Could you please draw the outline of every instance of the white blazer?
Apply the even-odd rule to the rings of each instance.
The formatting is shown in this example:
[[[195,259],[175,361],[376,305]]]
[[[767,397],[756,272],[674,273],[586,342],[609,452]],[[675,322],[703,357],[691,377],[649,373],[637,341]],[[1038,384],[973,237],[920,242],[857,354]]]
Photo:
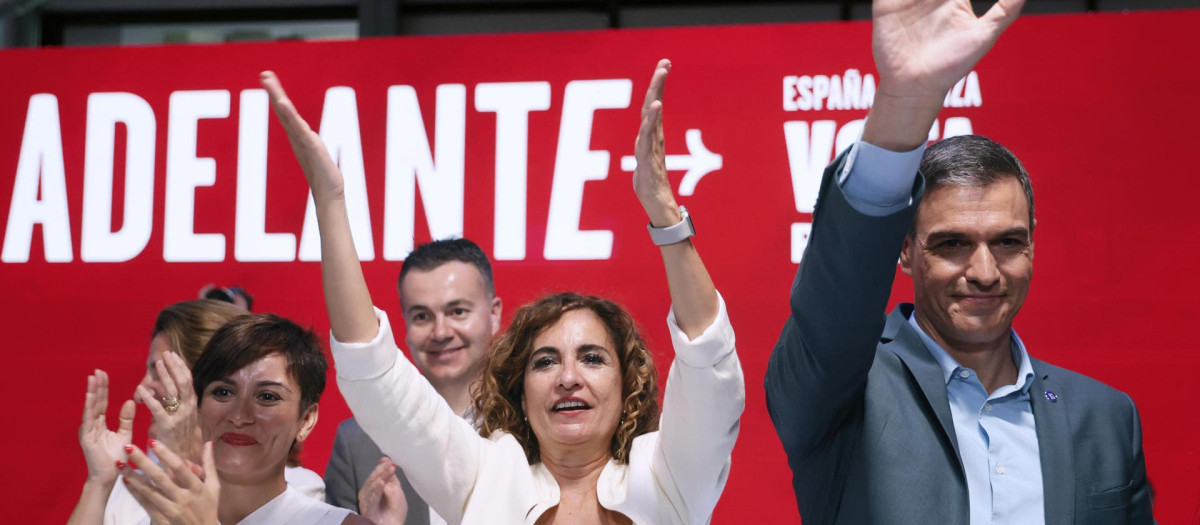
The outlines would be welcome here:
[[[422,498],[450,524],[534,523],[545,511],[558,505],[560,496],[557,482],[541,462],[531,465],[518,441],[509,433],[497,432],[486,439],[455,413],[408,360],[400,355],[386,313],[376,308],[380,329],[372,342],[352,344],[330,339],[339,389],[364,431],[399,465]],[[692,341],[677,326],[672,309],[667,318],[675,353],[666,384],[659,430],[635,438],[627,464],[609,460],[597,482],[597,497],[602,507],[623,514],[638,524],[707,524],[726,483],[745,398],[743,374],[734,346],[735,340],[722,298],[713,324]]]

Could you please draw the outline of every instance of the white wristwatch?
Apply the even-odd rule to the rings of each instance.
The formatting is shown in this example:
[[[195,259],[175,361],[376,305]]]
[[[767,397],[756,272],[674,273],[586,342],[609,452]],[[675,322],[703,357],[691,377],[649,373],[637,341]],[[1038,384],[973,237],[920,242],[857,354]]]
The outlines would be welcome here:
[[[687,210],[684,206],[680,206],[681,221],[674,225],[661,228],[657,228],[650,224],[646,225],[652,240],[657,246],[663,246],[678,243],[688,239],[696,234],[693,223]]]

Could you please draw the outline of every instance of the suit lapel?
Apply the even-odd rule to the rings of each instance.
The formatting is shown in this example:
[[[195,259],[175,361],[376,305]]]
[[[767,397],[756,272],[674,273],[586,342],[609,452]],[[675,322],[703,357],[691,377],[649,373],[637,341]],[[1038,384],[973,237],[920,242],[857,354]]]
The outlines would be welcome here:
[[[1066,413],[1069,395],[1050,373],[1044,363],[1031,358],[1034,371],[1034,379],[1030,389],[1031,404],[1037,432],[1043,482],[1044,505],[1047,525],[1074,523],[1075,483],[1070,423]],[[1051,403],[1051,396],[1056,400]]]
[[[895,309],[887,320],[882,339],[889,342],[886,347],[897,355],[913,375],[928,404],[936,416],[941,428],[961,468],[962,462],[949,404],[945,378],[942,370],[917,333],[908,324],[908,317],[912,311],[912,305],[904,304]]]

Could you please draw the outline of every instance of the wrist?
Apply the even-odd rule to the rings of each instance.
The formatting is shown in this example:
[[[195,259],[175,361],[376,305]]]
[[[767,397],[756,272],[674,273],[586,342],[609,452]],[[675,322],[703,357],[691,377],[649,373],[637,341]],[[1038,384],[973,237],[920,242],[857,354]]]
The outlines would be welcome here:
[[[119,476],[115,475],[89,474],[89,475],[84,484],[84,491],[92,490],[106,492],[111,490],[114,486]]]
[[[897,90],[885,91],[881,89],[876,96],[863,130],[862,140],[878,147],[897,152],[911,151],[927,142],[930,130],[942,107],[945,94],[921,93],[914,90]]]
[[[656,202],[653,204],[642,203],[652,226],[658,228],[663,228],[672,226],[679,223],[682,219],[682,213],[678,204],[673,199],[668,202]]]

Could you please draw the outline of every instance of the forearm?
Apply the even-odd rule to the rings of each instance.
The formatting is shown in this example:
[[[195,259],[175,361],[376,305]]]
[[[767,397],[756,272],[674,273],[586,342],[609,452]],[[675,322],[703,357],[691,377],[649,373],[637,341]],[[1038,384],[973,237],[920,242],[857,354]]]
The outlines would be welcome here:
[[[874,358],[876,345],[883,328],[885,311],[896,271],[896,263],[905,234],[911,222],[915,203],[886,216],[876,217],[856,211],[834,180],[845,161],[844,155],[826,170],[810,239],[791,289],[791,313],[768,363],[765,384],[769,413],[789,454],[805,451],[819,440],[851,400],[861,391]],[[919,195],[919,186],[913,193],[914,203]]]
[[[88,480],[84,485],[78,502],[67,522],[68,525],[101,525],[107,501],[115,485],[115,481],[107,482]]]
[[[660,452],[668,467],[661,472],[670,474],[670,478],[661,480],[674,485],[686,501],[680,508],[686,509],[688,522],[705,522],[720,496],[729,472],[730,458],[739,430],[739,421],[745,405],[745,387],[743,373],[737,353],[734,349],[735,337],[722,301],[718,299],[718,310],[712,324],[697,337],[685,336],[673,317],[667,319],[676,356],[671,365],[667,376],[660,421]]]
[[[696,338],[713,323],[719,308],[716,290],[710,276],[690,238],[682,242],[660,247],[676,321],[680,329],[690,338]]]
[[[896,152],[910,151],[925,144],[928,139],[929,132],[941,109],[945,95],[912,93],[892,94],[884,92],[881,85],[881,91],[877,93],[863,129],[862,140],[878,147]]]
[[[321,241],[323,291],[332,331],[337,340],[350,343],[371,341],[375,336],[378,328],[372,302],[358,258],[351,232],[344,199],[341,195],[329,196],[314,194]]]

